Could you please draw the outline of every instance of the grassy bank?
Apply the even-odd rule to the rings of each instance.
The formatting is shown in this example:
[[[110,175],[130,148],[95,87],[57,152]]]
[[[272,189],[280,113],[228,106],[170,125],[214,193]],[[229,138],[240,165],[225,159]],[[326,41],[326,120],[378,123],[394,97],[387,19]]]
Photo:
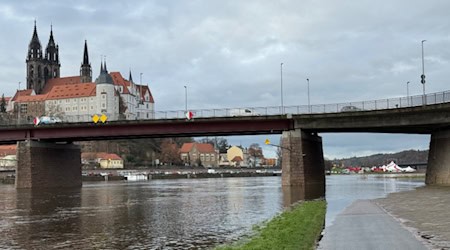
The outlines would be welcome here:
[[[283,212],[283,213],[266,223],[265,225],[255,228],[255,236],[244,242],[240,242],[230,246],[221,246],[216,249],[221,250],[227,250],[274,249],[315,249],[317,240],[323,228],[325,220],[326,205],[326,201],[310,201],[306,202],[303,202],[297,205],[290,211]]]

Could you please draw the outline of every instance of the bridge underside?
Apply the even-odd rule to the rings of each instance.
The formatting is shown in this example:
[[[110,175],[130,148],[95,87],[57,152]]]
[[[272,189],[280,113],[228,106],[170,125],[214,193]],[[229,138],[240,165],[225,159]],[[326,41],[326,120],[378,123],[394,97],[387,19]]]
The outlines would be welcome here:
[[[81,187],[82,183],[81,178],[81,158],[80,147],[73,144],[59,144],[44,142],[30,141],[18,142],[17,158],[18,162],[16,173],[16,188],[42,188]]]

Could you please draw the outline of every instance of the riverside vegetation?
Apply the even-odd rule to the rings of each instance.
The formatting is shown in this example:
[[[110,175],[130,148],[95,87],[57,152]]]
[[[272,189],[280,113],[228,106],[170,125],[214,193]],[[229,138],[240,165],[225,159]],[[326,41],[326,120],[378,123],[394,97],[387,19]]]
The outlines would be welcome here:
[[[325,223],[326,201],[322,200],[310,201],[302,202],[294,206],[289,210],[282,213],[266,223],[260,226],[254,227],[254,236],[250,238],[233,244],[229,246],[220,246],[215,250],[230,250],[271,249],[315,249],[318,240]]]

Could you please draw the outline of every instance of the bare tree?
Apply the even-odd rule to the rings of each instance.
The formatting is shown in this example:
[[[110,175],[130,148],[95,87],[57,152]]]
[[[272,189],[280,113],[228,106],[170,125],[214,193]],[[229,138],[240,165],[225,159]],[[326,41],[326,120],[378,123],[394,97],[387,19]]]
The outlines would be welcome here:
[[[176,143],[175,143],[170,139],[163,139],[161,143],[160,150],[161,148],[160,154],[160,158],[161,162],[166,163],[170,165],[177,164],[181,163],[181,159],[179,153],[179,148]]]
[[[256,162],[257,164],[258,159],[262,159],[264,158],[263,154],[262,149],[257,143],[254,143],[250,145],[248,151],[249,156],[253,158],[253,167],[256,167]]]

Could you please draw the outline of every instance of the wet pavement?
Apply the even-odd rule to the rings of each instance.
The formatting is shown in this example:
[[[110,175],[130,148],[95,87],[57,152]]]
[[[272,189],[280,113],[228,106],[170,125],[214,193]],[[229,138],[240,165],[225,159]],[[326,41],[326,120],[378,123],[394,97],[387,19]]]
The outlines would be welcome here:
[[[398,193],[391,193],[385,198],[375,200],[376,203],[382,207],[389,213],[396,218],[415,235],[428,243],[429,247],[433,249],[450,249],[450,187],[420,187],[415,190]]]
[[[428,248],[397,221],[371,200],[356,200],[340,214],[336,218],[333,224],[328,229],[321,241],[318,249],[331,249],[344,250],[353,249],[357,250],[362,249],[387,249],[424,250]]]

